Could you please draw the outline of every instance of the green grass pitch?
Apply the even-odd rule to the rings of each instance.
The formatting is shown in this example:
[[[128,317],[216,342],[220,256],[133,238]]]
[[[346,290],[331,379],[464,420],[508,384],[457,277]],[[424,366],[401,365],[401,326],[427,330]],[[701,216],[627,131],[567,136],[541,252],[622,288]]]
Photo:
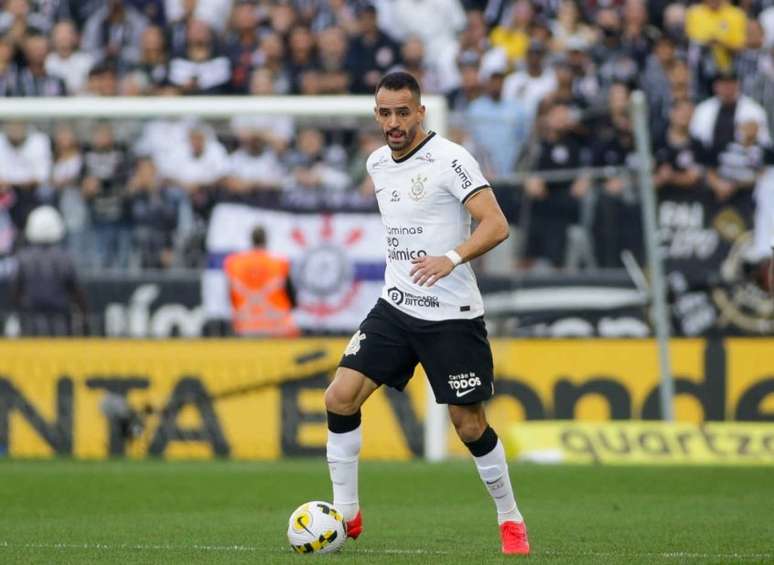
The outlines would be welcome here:
[[[390,563],[455,564],[506,563],[525,559],[500,555],[494,507],[469,460],[439,464],[362,462],[361,493],[365,530],[358,542],[347,541],[340,554],[301,557],[290,552],[285,535],[289,513],[303,501],[331,498],[326,466],[322,460],[267,462],[140,462],[0,461],[0,563],[252,563],[301,563],[310,559],[322,563]],[[528,526],[533,552],[528,562],[573,563],[774,563],[774,472],[765,468],[677,468],[536,466],[512,465],[511,473]]]

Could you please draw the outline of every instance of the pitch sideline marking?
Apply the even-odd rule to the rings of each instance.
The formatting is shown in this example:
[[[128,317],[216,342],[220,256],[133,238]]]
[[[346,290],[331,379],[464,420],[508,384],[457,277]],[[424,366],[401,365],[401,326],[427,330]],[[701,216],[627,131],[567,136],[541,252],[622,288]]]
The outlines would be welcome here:
[[[26,543],[18,544],[0,540],[0,548],[51,549],[70,549],[103,550],[111,551],[128,549],[139,550],[167,550],[172,551],[187,550],[249,552],[265,552],[265,548],[253,546],[235,545],[203,545],[197,544],[189,545],[151,544],[108,544],[94,543],[80,544],[58,543]],[[637,557],[648,556],[665,558],[686,559],[706,559],[710,558],[733,559],[774,559],[774,554],[762,553],[724,553],[672,552],[597,552],[593,551],[579,552],[561,552],[549,551],[534,551],[534,555],[556,556]],[[439,555],[454,553],[449,551],[437,550],[409,549],[385,549],[351,548],[348,553]],[[286,550],[276,549],[278,553]]]

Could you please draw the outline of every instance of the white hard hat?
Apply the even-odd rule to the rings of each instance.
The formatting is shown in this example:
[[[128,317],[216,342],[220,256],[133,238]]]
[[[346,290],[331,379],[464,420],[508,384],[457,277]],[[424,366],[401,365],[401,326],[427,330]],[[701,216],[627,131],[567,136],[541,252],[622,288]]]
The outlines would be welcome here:
[[[62,240],[65,234],[65,227],[61,215],[54,207],[46,205],[35,208],[28,217],[25,229],[25,235],[28,242],[36,244],[49,244],[56,243]]]

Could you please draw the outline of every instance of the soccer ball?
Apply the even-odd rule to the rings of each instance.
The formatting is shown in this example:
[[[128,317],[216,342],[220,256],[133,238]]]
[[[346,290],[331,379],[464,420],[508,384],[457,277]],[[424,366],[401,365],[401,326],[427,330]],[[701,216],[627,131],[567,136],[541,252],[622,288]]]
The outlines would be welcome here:
[[[290,516],[287,534],[291,548],[297,553],[302,554],[334,552],[341,548],[346,539],[346,531],[343,515],[327,502],[317,501],[312,501],[301,505]]]

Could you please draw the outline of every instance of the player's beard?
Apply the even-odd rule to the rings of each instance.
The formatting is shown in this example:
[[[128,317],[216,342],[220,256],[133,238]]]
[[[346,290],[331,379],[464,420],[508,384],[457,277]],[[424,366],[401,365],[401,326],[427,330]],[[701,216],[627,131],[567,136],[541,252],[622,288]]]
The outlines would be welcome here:
[[[415,126],[408,130],[402,130],[398,128],[394,128],[388,131],[384,132],[384,134],[387,144],[393,152],[398,152],[403,151],[410,147],[416,135],[417,130],[417,126]],[[403,135],[400,138],[394,139],[390,137],[390,133],[399,133]]]

